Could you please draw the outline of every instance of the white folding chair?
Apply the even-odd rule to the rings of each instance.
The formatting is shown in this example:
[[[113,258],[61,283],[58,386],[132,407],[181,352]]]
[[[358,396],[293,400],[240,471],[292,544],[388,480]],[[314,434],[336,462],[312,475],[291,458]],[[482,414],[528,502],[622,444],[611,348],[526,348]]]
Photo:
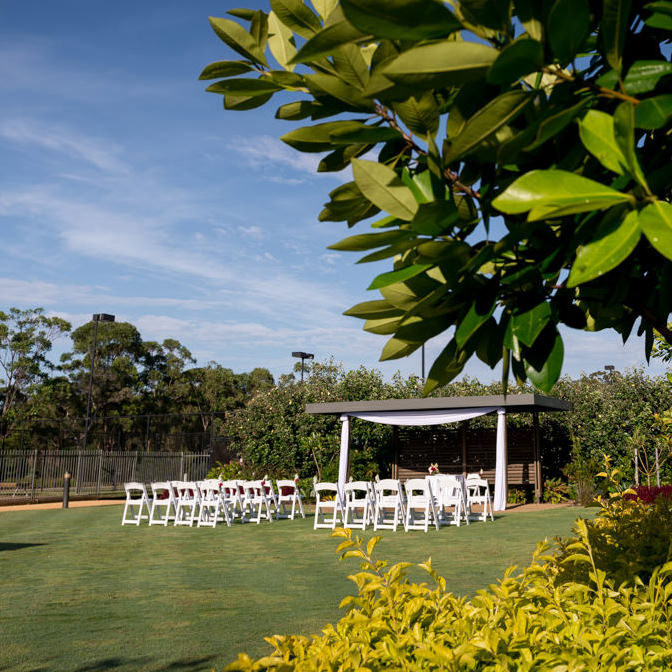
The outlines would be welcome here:
[[[245,523],[245,508],[241,493],[241,487],[237,480],[229,480],[220,482],[220,491],[229,511],[232,521],[239,517]]]
[[[228,505],[222,496],[218,479],[207,479],[198,483],[199,488],[200,502],[197,527],[206,526],[214,527],[221,521],[225,522],[227,526],[231,526],[231,517],[228,509]]]
[[[473,519],[474,515],[477,520],[487,521],[488,514],[493,522],[494,517],[488,481],[477,474],[469,474],[466,480],[467,498],[470,509],[470,515]],[[481,506],[482,508],[480,513],[473,512],[471,508],[474,505]]]
[[[150,526],[154,524],[167,526],[169,521],[174,520],[177,512],[177,502],[174,490],[169,480],[162,482],[154,482],[150,484],[152,492],[152,500],[149,521]]]
[[[462,521],[469,525],[468,505],[464,483],[464,479],[460,476],[441,474],[426,477],[429,482],[434,495],[439,524],[453,524],[459,527]]]
[[[271,478],[270,480],[266,474],[262,480],[263,487],[273,513],[276,519],[278,518],[279,508],[279,499],[274,487]]]
[[[177,505],[174,526],[185,525],[192,526],[194,521],[198,519],[200,504],[200,497],[197,483],[192,481],[177,481],[172,483],[177,492]]]
[[[426,533],[430,524],[434,524],[437,530],[440,526],[432,492],[429,482],[423,478],[417,478],[415,479],[408,479],[404,484],[406,496],[406,507],[404,523],[405,531],[412,530],[424,530]]]
[[[314,488],[316,497],[315,510],[314,529],[323,528],[335,529],[336,524],[339,518],[342,521],[344,517],[340,495],[337,484],[332,482],[314,483]],[[331,517],[327,518],[324,512],[331,512]]]
[[[129,524],[140,525],[141,520],[149,520],[151,503],[144,483],[136,482],[129,482],[124,484],[126,495],[126,500],[122,517],[122,525]],[[145,508],[147,513],[142,515]]]
[[[295,480],[276,480],[277,491],[278,511],[277,518],[288,518],[293,520],[296,514],[297,506],[302,518],[306,518],[302,500],[302,496],[298,484]],[[288,513],[287,508],[291,503],[291,509]]]
[[[400,480],[394,479],[383,479],[375,482],[373,486],[375,495],[374,520],[373,524],[374,530],[383,529],[391,529],[396,531],[399,524],[404,524],[404,502],[403,491]]]
[[[245,498],[244,504],[250,508],[251,520],[259,524],[262,518],[266,518],[269,522],[273,522],[273,517],[271,509],[271,503],[266,493],[266,483],[262,480],[248,481],[244,482]]]
[[[345,484],[343,492],[345,503],[345,509],[343,521],[344,528],[358,528],[364,530],[369,522],[373,517],[373,506],[371,490],[371,484],[365,481],[353,481]]]

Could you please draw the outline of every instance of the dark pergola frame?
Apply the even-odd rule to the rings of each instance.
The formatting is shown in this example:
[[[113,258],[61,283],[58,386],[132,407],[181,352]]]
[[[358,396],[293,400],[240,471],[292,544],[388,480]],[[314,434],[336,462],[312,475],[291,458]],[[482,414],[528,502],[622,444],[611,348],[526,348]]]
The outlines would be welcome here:
[[[535,498],[539,501],[541,497],[541,470],[539,424],[538,413],[545,412],[571,411],[573,407],[571,402],[534,393],[521,394],[456,397],[445,397],[338,402],[312,403],[306,404],[305,411],[309,414],[323,414],[345,416],[350,414],[374,412],[393,413],[435,411],[455,411],[482,408],[490,408],[494,411],[503,409],[504,413],[533,413],[533,441],[536,489]]]

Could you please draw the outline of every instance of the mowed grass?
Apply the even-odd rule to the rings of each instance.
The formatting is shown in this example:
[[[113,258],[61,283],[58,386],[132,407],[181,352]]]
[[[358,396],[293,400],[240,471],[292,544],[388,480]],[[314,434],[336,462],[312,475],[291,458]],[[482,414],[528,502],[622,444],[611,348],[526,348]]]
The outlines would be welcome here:
[[[272,634],[312,634],[339,617],[338,602],[355,588],[347,576],[360,568],[353,558],[340,562],[335,551],[339,540],[330,537],[330,530],[312,530],[312,519],[208,528],[121,526],[121,505],[63,510],[0,512],[0,670],[78,672],[99,670],[140,671],[221,669],[242,651],[258,657],[271,651],[263,638]],[[570,532],[574,519],[593,512],[569,507],[533,512],[500,514],[494,522],[422,532],[382,531],[377,557],[421,563],[431,556],[434,567],[446,578],[449,590],[468,596],[500,578],[508,566],[529,564],[537,541]],[[411,579],[425,580],[427,575],[419,568],[411,568]],[[371,530],[357,533],[367,539],[374,535]]]

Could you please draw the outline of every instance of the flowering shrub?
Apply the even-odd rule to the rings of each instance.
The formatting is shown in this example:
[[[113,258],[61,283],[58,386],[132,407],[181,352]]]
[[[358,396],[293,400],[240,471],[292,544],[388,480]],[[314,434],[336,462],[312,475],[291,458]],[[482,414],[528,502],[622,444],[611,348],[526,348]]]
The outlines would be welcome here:
[[[656,486],[642,486],[633,487],[634,492],[625,495],[626,500],[637,500],[644,504],[650,505],[655,503],[660,497],[669,500],[672,505],[672,485]]]

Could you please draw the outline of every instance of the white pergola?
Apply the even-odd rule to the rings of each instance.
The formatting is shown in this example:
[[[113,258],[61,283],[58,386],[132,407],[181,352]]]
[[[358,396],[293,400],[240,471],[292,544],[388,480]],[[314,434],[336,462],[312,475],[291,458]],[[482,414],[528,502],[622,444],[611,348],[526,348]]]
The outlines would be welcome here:
[[[506,429],[506,413],[532,412],[535,417],[535,429],[537,425],[537,413],[541,411],[565,411],[573,409],[571,403],[555,398],[534,394],[502,396],[452,397],[372,401],[314,403],[305,405],[308,414],[326,414],[339,415],[342,422],[338,485],[342,489],[348,477],[350,442],[350,418],[358,418],[366,421],[399,426],[418,426],[457,423],[490,413],[497,412],[495,484],[493,506],[496,511],[505,510],[507,498],[507,473],[508,467]],[[539,455],[535,453],[535,466],[540,477]]]

